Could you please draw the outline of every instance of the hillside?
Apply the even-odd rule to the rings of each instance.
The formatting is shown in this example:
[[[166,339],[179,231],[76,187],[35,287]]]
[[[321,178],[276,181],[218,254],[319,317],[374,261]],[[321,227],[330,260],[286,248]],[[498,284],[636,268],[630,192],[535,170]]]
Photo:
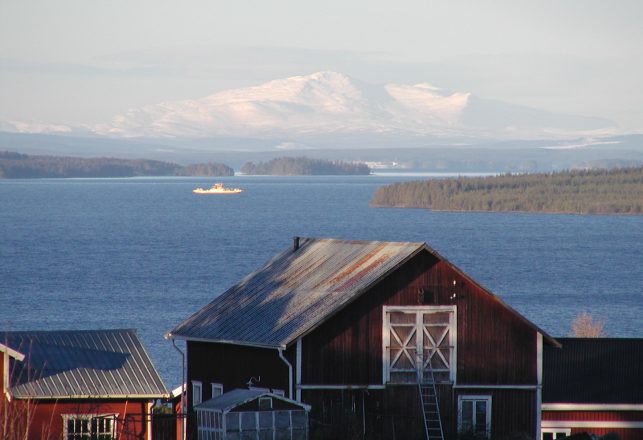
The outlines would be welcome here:
[[[86,158],[55,156],[33,156],[11,152],[0,152],[0,178],[65,178],[96,177],[124,177],[147,176],[229,176],[234,175],[234,170],[226,165],[218,163],[195,164],[184,166],[175,163],[142,159]]]
[[[366,175],[370,174],[370,169],[365,163],[354,163],[339,161],[333,161],[318,159],[314,159],[303,157],[283,157],[271,160],[267,162],[260,162],[257,164],[250,162],[245,163],[241,169],[241,173],[255,175]]]
[[[608,170],[572,171],[553,173],[510,175],[512,174],[489,177],[444,179],[398,183],[378,188],[371,199],[371,206],[380,207],[425,208],[434,210],[449,211],[538,212],[549,213],[602,214],[643,214],[643,167]]]

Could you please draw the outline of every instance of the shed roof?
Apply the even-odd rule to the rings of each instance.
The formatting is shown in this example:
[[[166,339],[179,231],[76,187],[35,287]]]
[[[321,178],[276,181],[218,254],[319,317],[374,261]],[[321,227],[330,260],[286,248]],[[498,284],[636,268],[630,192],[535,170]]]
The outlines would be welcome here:
[[[169,395],[159,375],[137,336],[135,330],[127,329],[118,330],[28,331],[0,332],[0,337],[7,346],[25,355],[24,361],[14,361],[10,378],[10,393],[17,398],[123,398],[160,398]]]
[[[333,239],[301,238],[297,249],[291,246],[287,248],[170,331],[165,336],[171,338],[230,343],[263,347],[282,348],[315,328],[418,253],[426,251],[449,264],[468,279],[476,283],[423,242],[410,242],[352,241]],[[554,340],[485,289],[487,293],[554,344]]]
[[[543,354],[543,403],[613,404],[643,404],[643,339],[615,338],[557,338],[563,348],[545,347]]]
[[[310,406],[272,393],[264,390],[248,389],[234,389],[219,396],[208,400],[196,406],[195,409],[207,409],[224,412],[229,411],[239,406],[265,396],[284,401],[302,408],[308,411],[310,410]]]

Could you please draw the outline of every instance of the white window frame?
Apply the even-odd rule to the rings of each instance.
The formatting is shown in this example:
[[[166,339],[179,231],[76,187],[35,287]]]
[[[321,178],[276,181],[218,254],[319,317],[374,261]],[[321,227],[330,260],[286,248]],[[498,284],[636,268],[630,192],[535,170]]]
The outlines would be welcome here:
[[[211,383],[211,398],[214,398],[219,396],[223,394],[224,389],[223,384],[219,383]],[[218,394],[215,395],[215,391],[218,391]]]
[[[192,406],[194,407],[203,402],[203,386],[201,381],[192,380]]]
[[[568,437],[571,435],[571,428],[541,428],[541,440],[545,439],[544,438],[544,433],[558,434],[562,434]],[[554,440],[556,439],[556,436],[554,436]]]
[[[462,403],[465,401],[470,401],[474,402],[473,415],[472,425],[475,433],[475,402],[481,401],[485,401],[487,410],[486,417],[486,436],[490,438],[491,431],[492,409],[492,395],[458,395],[458,432],[462,431]]]
[[[101,414],[100,412],[95,414],[62,414],[63,420],[63,439],[68,439],[70,435],[77,436],[82,436],[80,437],[89,439],[93,438],[91,431],[91,420],[95,418],[106,419],[111,421],[111,438],[115,440],[117,431],[117,424],[118,414],[110,413]],[[77,420],[79,419],[89,421],[90,432],[86,433],[68,433],[68,420]]]
[[[387,313],[396,312],[426,312],[430,313],[447,312],[452,312],[452,317],[449,328],[449,344],[452,348],[450,352],[450,366],[449,379],[455,386],[457,379],[457,306],[446,305],[430,306],[424,305],[422,306],[383,306],[382,315],[382,350],[383,372],[382,384],[386,384],[390,382],[390,361],[388,348],[390,344],[390,326],[387,317]]]

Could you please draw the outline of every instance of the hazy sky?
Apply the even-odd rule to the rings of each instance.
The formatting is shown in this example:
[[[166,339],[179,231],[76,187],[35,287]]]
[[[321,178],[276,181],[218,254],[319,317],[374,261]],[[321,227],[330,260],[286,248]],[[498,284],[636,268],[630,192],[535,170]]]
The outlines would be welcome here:
[[[639,0],[455,1],[380,1],[330,0],[311,2],[303,0],[223,1],[130,0],[124,1],[92,0],[0,0],[0,120],[19,120],[77,124],[105,121],[129,108],[169,100],[203,97],[226,88],[250,85],[282,77],[307,74],[321,70],[334,70],[370,83],[402,82],[406,83],[427,82],[449,90],[466,91],[485,97],[561,112],[606,117],[626,129],[643,130],[643,2]]]

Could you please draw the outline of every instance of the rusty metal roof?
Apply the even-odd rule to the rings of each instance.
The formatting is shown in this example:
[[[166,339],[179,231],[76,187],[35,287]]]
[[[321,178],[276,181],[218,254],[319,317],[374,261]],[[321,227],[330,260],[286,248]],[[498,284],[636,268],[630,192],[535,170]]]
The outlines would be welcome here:
[[[50,399],[77,398],[160,398],[169,395],[159,375],[137,336],[135,330],[128,329],[122,330],[29,331],[0,332],[0,337],[5,345],[23,354],[24,360],[11,360],[10,393],[16,398]]]
[[[277,348],[286,346],[342,308],[364,291],[425,247],[425,243],[364,241],[351,241],[332,239],[300,238],[298,250],[291,246],[275,256],[262,267],[249,275],[169,332],[166,336],[181,339],[216,341]]]
[[[558,346],[558,342],[459,269],[425,243],[406,242],[355,241],[332,239],[296,238],[298,245],[287,248],[268,261],[265,265],[246,277],[166,334],[168,338],[228,343],[261,347],[283,348],[316,327],[404,263],[423,250],[429,252],[485,291],[492,298],[514,314],[528,326],[543,335],[548,344]]]

